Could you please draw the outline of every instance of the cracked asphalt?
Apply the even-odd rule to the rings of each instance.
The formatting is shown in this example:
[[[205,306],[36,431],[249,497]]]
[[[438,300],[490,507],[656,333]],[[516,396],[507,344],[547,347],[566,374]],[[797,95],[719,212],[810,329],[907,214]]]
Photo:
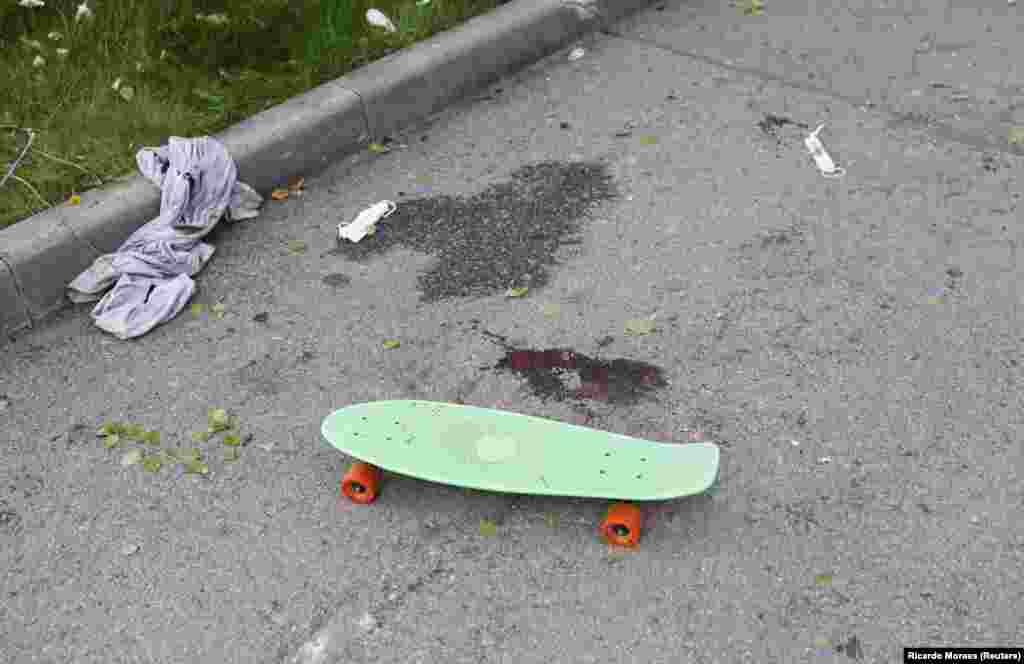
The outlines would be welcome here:
[[[388,154],[363,153],[306,178],[304,196],[267,202],[261,216],[215,232],[216,256],[199,277],[198,303],[223,304],[224,317],[188,312],[137,341],[121,342],[97,330],[82,306],[10,341],[0,357],[0,661],[7,662],[776,662],[902,661],[902,646],[1023,646],[1024,530],[1014,522],[1024,503],[1018,266],[1022,148],[1007,141],[1011,127],[1024,125],[1023,8],[1005,3],[768,0],[761,16],[748,16],[723,1],[664,2],[581,42],[585,56],[569,62],[566,49],[391,140]],[[720,484],[713,494],[650,506],[639,549],[608,549],[597,537],[603,501],[487,494],[389,476],[378,501],[366,508],[338,499],[338,483],[349,461],[319,440],[322,417],[352,402],[393,398],[461,400],[663,441],[712,440],[723,446]],[[640,400],[601,399],[586,388],[560,399],[567,385],[509,369],[514,349],[574,349],[591,364],[652,367],[659,377]],[[161,446],[199,447],[210,466],[206,475],[125,466],[94,432],[110,419],[161,432]],[[357,247],[335,247],[335,226],[381,198],[396,200],[399,211]],[[218,440],[194,442],[210,408],[224,408],[240,422],[240,459],[226,463]],[[821,139],[846,172],[842,178],[823,178],[808,155],[802,138],[824,122]],[[635,318],[656,321],[650,335],[624,333]],[[507,287],[529,287],[524,297],[505,298]]]

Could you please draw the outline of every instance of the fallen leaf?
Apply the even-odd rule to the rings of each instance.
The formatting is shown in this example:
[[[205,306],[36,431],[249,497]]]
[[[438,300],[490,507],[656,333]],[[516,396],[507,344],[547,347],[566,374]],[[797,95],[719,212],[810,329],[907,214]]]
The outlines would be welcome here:
[[[542,308],[542,312],[543,316],[550,319],[557,318],[560,314],[561,309],[559,304],[555,303],[548,303]]]
[[[141,440],[146,432],[143,426],[132,424],[126,424],[123,430],[123,436],[130,440]]]
[[[229,429],[231,425],[228,415],[225,409],[210,409],[208,416],[209,432],[214,433]]]
[[[818,585],[829,585],[832,583],[833,577],[831,574],[818,574],[815,578],[815,583]]]
[[[190,309],[193,315],[197,317],[201,315],[205,309],[205,305],[201,303],[195,303],[191,305]]]
[[[196,432],[192,433],[192,439],[198,442],[206,442],[210,437],[210,433],[206,431]]]
[[[391,149],[379,143],[370,143],[368,147],[369,150],[376,153],[385,153],[390,151]]]
[[[640,142],[643,145],[654,145],[658,143],[657,137],[648,135],[641,137]]]
[[[636,336],[647,335],[652,333],[656,329],[654,321],[651,319],[632,319],[626,322],[625,332],[627,335]]]
[[[235,448],[225,450],[224,461],[229,463],[234,462],[240,459],[239,449]]]
[[[831,642],[828,638],[822,637],[817,637],[814,641],[815,647],[820,648],[827,648],[831,646]]]
[[[69,205],[80,205],[81,203],[81,198],[79,195],[75,194],[70,197],[68,201]]]
[[[552,528],[557,528],[559,525],[559,518],[557,514],[553,513],[547,513],[545,516],[545,521],[548,526]]]
[[[1024,145],[1024,127],[1014,127],[1009,131],[1008,140],[1011,145]]]
[[[290,194],[287,189],[276,189],[272,191],[271,196],[274,200],[284,200],[288,198]]]
[[[191,474],[208,474],[209,470],[208,465],[198,460],[189,460],[184,465],[185,472]]]
[[[480,526],[480,534],[486,537],[491,537],[497,535],[497,524],[494,522],[486,519],[481,521]]]
[[[288,242],[288,247],[291,252],[297,254],[302,254],[307,250],[307,246],[305,242],[297,240],[293,240]]]
[[[388,349],[392,349],[400,347],[400,341],[394,340],[386,340],[383,344],[384,348]]]
[[[227,434],[223,440],[223,444],[229,446],[236,447],[241,445],[241,439],[239,435],[233,434]]]
[[[107,449],[111,449],[119,447],[121,443],[120,436],[119,434],[111,434],[106,437],[105,446]]]
[[[143,468],[148,472],[154,473],[159,471],[162,466],[162,458],[158,455],[154,454],[145,456],[142,460]]]
[[[124,430],[124,425],[117,422],[108,422],[103,424],[97,432],[97,436],[108,436],[114,434],[121,434]]]
[[[304,177],[299,177],[292,181],[288,186],[289,191],[293,193],[298,193],[302,191],[304,187]]]
[[[133,449],[123,455],[121,461],[121,466],[126,467],[139,463],[143,457],[143,452],[139,449]]]
[[[509,297],[516,298],[524,296],[528,292],[529,288],[527,287],[520,287],[516,288],[511,288],[506,292],[506,296]]]
[[[121,97],[126,101],[131,101],[134,96],[134,91],[133,87],[129,86],[121,86],[118,91]]]
[[[142,441],[146,444],[151,445],[160,445],[161,436],[158,431],[150,431],[144,433],[142,437]]]

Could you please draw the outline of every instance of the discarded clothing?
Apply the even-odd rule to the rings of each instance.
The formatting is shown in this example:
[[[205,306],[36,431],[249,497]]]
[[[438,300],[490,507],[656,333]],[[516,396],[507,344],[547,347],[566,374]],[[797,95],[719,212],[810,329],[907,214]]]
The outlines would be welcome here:
[[[99,301],[91,313],[97,326],[122,339],[137,337],[178,315],[195,292],[193,277],[208,263],[216,248],[201,241],[224,216],[231,222],[258,216],[263,198],[249,186],[237,180],[237,168],[225,147],[215,139],[204,136],[192,139],[170,137],[167,147],[143,148],[137,153],[136,160],[142,174],[162,190],[160,215],[134,232],[115,253],[101,256],[68,286],[68,298],[77,303]]]

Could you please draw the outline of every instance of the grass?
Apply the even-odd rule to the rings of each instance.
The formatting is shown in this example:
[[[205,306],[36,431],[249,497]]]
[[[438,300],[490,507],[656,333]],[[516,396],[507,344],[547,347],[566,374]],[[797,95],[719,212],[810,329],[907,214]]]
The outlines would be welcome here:
[[[0,118],[0,182],[16,160],[19,166],[0,188],[0,229],[70,199],[73,195],[137,171],[135,155],[139,147],[164,145],[168,137],[212,134],[283,101],[509,1],[505,0],[435,0],[419,5],[416,0],[84,0],[92,15],[75,18],[82,0],[45,0],[45,6],[20,6],[18,0],[5,0],[0,6]],[[365,12],[372,7],[383,11],[399,29],[393,33],[369,25]]]

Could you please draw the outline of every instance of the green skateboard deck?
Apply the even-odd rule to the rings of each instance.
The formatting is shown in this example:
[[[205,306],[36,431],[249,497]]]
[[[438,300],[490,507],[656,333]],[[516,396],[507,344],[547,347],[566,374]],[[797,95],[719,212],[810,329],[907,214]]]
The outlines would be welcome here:
[[[364,463],[396,473],[435,482],[488,491],[640,501],[664,500],[704,493],[717,479],[720,449],[712,443],[673,444],[650,441],[531,416],[471,406],[412,400],[393,400],[356,404],[333,412],[322,422],[322,435],[336,449]]]

